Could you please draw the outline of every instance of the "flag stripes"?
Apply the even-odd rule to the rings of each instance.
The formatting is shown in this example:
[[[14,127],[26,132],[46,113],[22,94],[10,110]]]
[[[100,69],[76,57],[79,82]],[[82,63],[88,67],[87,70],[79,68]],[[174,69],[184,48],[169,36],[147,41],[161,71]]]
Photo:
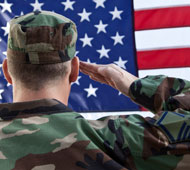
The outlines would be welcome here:
[[[166,0],[156,0],[158,1],[151,0],[147,0],[143,1],[139,0],[134,0],[134,6],[135,12],[134,16],[135,20],[134,24],[135,26],[135,37],[137,53],[137,63],[139,71],[139,77],[143,77],[147,75],[153,75],[162,74],[174,77],[184,78],[190,81],[190,69],[188,68],[190,65],[190,43],[189,39],[190,31],[190,0]]]
[[[145,69],[165,68],[182,67],[189,67],[190,65],[190,55],[189,57],[190,52],[190,48],[181,48],[179,49],[170,49],[158,50],[142,51],[138,51],[137,54],[138,58],[137,59],[138,65],[140,70]],[[179,59],[180,57],[180,61]]]
[[[155,0],[157,1],[153,0],[134,0],[134,8],[137,12],[137,10],[148,9],[163,8],[169,7],[184,6],[189,6],[190,4],[190,0]]]
[[[153,29],[164,28],[181,27],[182,25],[183,27],[188,26],[190,25],[190,20],[186,18],[190,18],[190,6],[185,6],[183,7],[176,7],[170,8],[156,9],[144,10],[136,11],[135,14],[135,29],[136,31],[141,30]],[[175,15],[175,19],[174,17]]]

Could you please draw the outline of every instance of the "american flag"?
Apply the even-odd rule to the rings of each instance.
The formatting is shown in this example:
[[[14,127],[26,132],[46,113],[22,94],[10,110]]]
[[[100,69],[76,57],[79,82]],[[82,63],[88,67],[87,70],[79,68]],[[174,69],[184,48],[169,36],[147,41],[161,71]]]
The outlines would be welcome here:
[[[190,42],[189,38],[190,32],[190,0],[129,0],[53,0],[0,0],[0,63],[6,56],[6,45],[9,26],[8,21],[16,15],[22,15],[37,10],[44,10],[53,11],[68,17],[76,23],[78,30],[78,38],[76,55],[82,60],[92,63],[105,64],[114,63],[135,75],[141,77],[152,74],[163,74],[181,77],[186,79],[190,79],[189,68],[190,60],[188,60]],[[121,111],[139,111],[141,108],[117,91],[105,85],[93,81],[80,72],[77,82],[72,84],[72,89],[69,101],[71,107],[75,110],[81,112]],[[1,68],[0,83],[0,102],[12,102],[12,86],[5,81]]]

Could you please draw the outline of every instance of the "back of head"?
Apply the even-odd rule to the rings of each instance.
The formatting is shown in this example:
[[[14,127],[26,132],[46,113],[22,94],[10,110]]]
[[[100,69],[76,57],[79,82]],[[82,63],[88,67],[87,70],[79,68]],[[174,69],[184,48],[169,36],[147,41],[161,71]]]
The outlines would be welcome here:
[[[59,79],[64,77],[67,73],[70,65],[70,61],[75,55],[76,48],[77,32],[75,24],[69,19],[61,15],[52,12],[44,11],[37,11],[18,17],[14,18],[10,23],[10,31],[8,39],[8,47],[7,51],[8,65],[10,75],[15,79],[23,84],[27,88],[34,90],[38,90],[46,85]]]

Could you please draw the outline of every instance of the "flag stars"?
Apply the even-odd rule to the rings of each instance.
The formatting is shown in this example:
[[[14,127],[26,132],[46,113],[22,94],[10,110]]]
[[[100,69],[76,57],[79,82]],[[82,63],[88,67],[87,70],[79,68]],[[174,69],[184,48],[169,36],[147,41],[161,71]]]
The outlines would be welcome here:
[[[76,57],[79,53],[79,51],[76,51],[75,54]]]
[[[89,98],[91,96],[97,97],[96,92],[98,89],[99,88],[94,88],[91,83],[89,86],[89,88],[87,88],[83,89],[87,92],[87,98]]]
[[[121,16],[120,16],[122,12],[123,14],[123,11],[121,10],[119,11],[116,6],[114,9],[114,11],[112,11],[108,12],[112,14],[112,20],[119,19],[121,20]]]
[[[8,3],[7,0],[4,0],[4,3],[0,3],[1,8],[2,7],[1,11],[3,14],[6,10],[7,11],[11,13],[12,11],[11,10],[11,5],[12,7],[13,3]]]
[[[119,43],[119,44],[123,45],[122,39],[126,36],[119,35],[118,31],[116,34],[116,35],[111,37],[114,41],[114,46]]]
[[[23,16],[24,14],[23,10],[22,12],[21,10],[20,16]]]
[[[80,86],[80,82],[78,81],[83,77],[79,76],[78,76],[76,81],[72,83],[73,84],[71,85],[76,84],[79,86]]]
[[[111,49],[105,49],[104,45],[101,46],[103,47],[99,50],[96,51],[99,53],[100,53],[100,59],[104,57],[109,58],[108,53],[110,50]]]
[[[87,62],[91,64],[97,64],[95,62],[91,62],[89,58],[88,57]]]
[[[7,87],[12,86],[12,84],[8,83],[7,82]]]
[[[78,13],[78,14],[81,18],[80,22],[83,22],[85,20],[90,22],[89,16],[93,13],[90,12],[87,12],[85,8],[84,8],[82,13]]]
[[[7,51],[1,52],[3,53],[3,55],[7,56]]]
[[[2,28],[4,31],[4,36],[5,36],[9,33],[10,25],[8,21],[5,27],[2,27]]]
[[[84,38],[80,38],[80,39],[83,43],[83,47],[87,46],[87,45],[91,47],[92,47],[91,40],[92,42],[93,38],[89,37],[88,36],[86,33],[85,34]]]
[[[94,0],[92,1],[96,3],[96,7],[94,8],[96,8],[100,7],[105,8],[104,3],[107,1],[105,0]]]
[[[4,89],[0,89],[0,99],[2,99],[2,94],[4,91]]]
[[[3,64],[0,64],[0,68],[2,69]],[[2,75],[1,71],[0,70],[0,75]]]
[[[101,31],[102,32],[106,33],[106,29],[105,28],[109,25],[107,24],[103,24],[102,20],[100,20],[98,25],[95,25],[95,26],[98,30],[97,29],[97,33],[98,35]]]
[[[129,61],[125,60],[122,60],[121,56],[120,58],[119,56],[119,60],[114,62],[116,64],[120,67],[126,70],[126,66],[124,65]]]
[[[39,10],[39,11],[43,10],[40,8],[45,4],[43,3],[39,3],[39,1],[37,0],[35,0],[35,3],[30,3],[31,6],[33,6],[33,11]]]
[[[66,0],[66,2],[62,2],[62,3],[65,7],[64,11],[65,9],[65,11],[69,9],[74,10],[73,6],[75,2],[75,1]]]

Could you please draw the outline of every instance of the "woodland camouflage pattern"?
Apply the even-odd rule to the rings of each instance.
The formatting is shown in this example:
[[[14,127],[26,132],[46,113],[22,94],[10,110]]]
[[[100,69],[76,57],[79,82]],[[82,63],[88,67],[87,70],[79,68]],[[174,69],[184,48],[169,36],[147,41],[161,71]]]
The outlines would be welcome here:
[[[10,31],[8,39],[8,46],[7,53],[8,59],[18,63],[31,64],[47,64],[58,63],[67,61],[71,59],[75,56],[76,48],[77,32],[75,24],[69,19],[61,15],[52,12],[46,11],[37,11],[18,17],[10,21]]]
[[[86,120],[79,114],[74,112],[57,100],[46,99],[30,102],[7,104],[0,104],[0,170],[190,170],[190,108],[190,82],[181,79],[169,78],[165,76],[149,76],[136,81],[131,85],[130,92],[131,99],[155,113],[155,117],[151,118],[144,118],[139,115],[133,115],[105,117],[98,120]]]

